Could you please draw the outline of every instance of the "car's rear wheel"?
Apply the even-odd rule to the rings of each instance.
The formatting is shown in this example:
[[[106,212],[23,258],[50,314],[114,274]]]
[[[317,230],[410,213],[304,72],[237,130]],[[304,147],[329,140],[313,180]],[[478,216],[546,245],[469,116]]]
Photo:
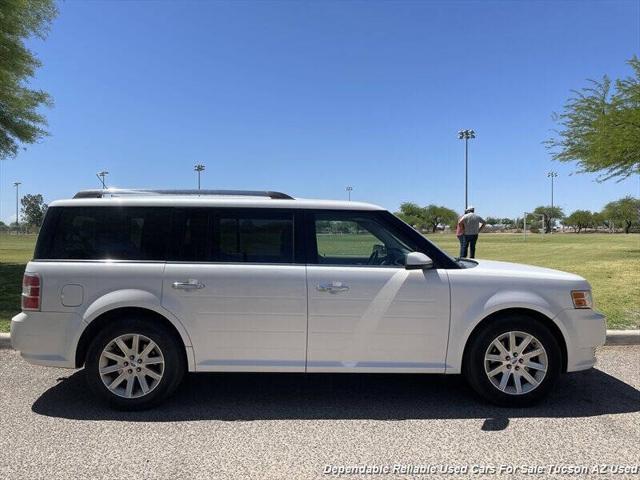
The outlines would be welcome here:
[[[124,318],[101,330],[89,347],[85,367],[88,384],[93,392],[112,406],[119,409],[138,410],[148,408],[162,401],[176,389],[182,379],[186,368],[183,349],[172,333],[162,326],[148,320],[130,319]]]
[[[562,366],[562,354],[557,340],[548,328],[535,318],[520,314],[515,314],[494,319],[472,337],[463,361],[463,372],[471,387],[486,400],[499,405],[508,406],[525,406],[537,402],[547,394],[559,376]]]

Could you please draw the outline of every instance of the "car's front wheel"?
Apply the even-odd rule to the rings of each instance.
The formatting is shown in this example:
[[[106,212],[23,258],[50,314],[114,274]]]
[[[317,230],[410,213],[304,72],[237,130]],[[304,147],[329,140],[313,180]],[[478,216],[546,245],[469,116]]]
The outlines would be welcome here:
[[[547,394],[559,376],[562,366],[562,356],[560,347],[556,339],[549,329],[536,319],[524,315],[517,314],[496,319],[479,331],[471,340],[464,359],[463,372],[468,382],[475,391],[490,402],[505,406],[524,406],[537,402]]]
[[[115,408],[131,410],[138,410],[151,407],[170,395],[180,383],[185,370],[184,355],[174,336],[163,327],[146,320],[132,319],[123,319],[101,330],[89,347],[85,367],[88,384],[92,391]]]

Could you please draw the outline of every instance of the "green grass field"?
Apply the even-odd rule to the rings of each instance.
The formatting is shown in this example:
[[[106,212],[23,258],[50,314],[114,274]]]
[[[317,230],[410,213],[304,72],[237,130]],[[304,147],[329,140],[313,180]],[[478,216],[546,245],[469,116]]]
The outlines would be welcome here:
[[[525,244],[521,235],[503,234],[486,234],[479,237],[477,257],[482,258],[532,264],[572,272],[583,276],[592,284],[596,307],[607,315],[609,328],[638,328],[640,324],[640,235],[574,234],[529,235]],[[8,331],[10,318],[20,310],[21,277],[26,263],[32,256],[36,236],[16,236],[0,234],[0,331]],[[428,237],[452,255],[458,255],[458,242],[454,235],[436,234]],[[360,240],[354,236],[354,251],[358,251],[356,243]],[[324,243],[330,248],[330,238],[325,238]],[[345,239],[342,235],[340,241],[343,248]]]
[[[32,258],[36,236],[32,235],[17,236],[4,234],[0,234],[0,332],[5,332],[9,331],[10,318],[20,311],[20,298],[22,278],[27,261]]]

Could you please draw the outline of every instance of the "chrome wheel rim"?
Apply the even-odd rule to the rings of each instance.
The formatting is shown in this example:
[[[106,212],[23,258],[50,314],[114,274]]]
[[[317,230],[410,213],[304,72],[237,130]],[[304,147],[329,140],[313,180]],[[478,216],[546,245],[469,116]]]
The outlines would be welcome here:
[[[491,342],[485,353],[484,360],[485,373],[493,386],[504,393],[512,395],[521,395],[529,393],[538,388],[545,378],[548,365],[548,355],[542,343],[533,335],[520,331],[509,331],[498,336]]]
[[[131,333],[121,335],[109,342],[102,352],[99,361],[99,374],[104,385],[111,393],[124,398],[138,398],[147,395],[157,387],[162,379],[165,366],[164,357],[158,345],[146,336],[138,334]]]

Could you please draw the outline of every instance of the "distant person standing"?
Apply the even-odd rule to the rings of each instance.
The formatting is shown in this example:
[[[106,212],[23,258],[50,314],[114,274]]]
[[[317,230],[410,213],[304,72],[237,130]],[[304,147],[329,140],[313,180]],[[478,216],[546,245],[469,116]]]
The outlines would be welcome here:
[[[475,258],[475,253],[476,245],[479,233],[484,227],[486,225],[486,221],[481,217],[475,213],[475,208],[472,206],[468,206],[458,224],[462,224],[463,231],[464,231],[460,257],[467,257],[468,250],[470,249],[470,258]]]
[[[463,248],[464,242],[464,227],[463,223],[461,223],[463,216],[461,216],[460,218],[459,216],[456,226],[456,235],[460,245],[460,257],[463,257],[465,252],[464,252]],[[468,210],[465,210],[464,214],[468,213]]]

